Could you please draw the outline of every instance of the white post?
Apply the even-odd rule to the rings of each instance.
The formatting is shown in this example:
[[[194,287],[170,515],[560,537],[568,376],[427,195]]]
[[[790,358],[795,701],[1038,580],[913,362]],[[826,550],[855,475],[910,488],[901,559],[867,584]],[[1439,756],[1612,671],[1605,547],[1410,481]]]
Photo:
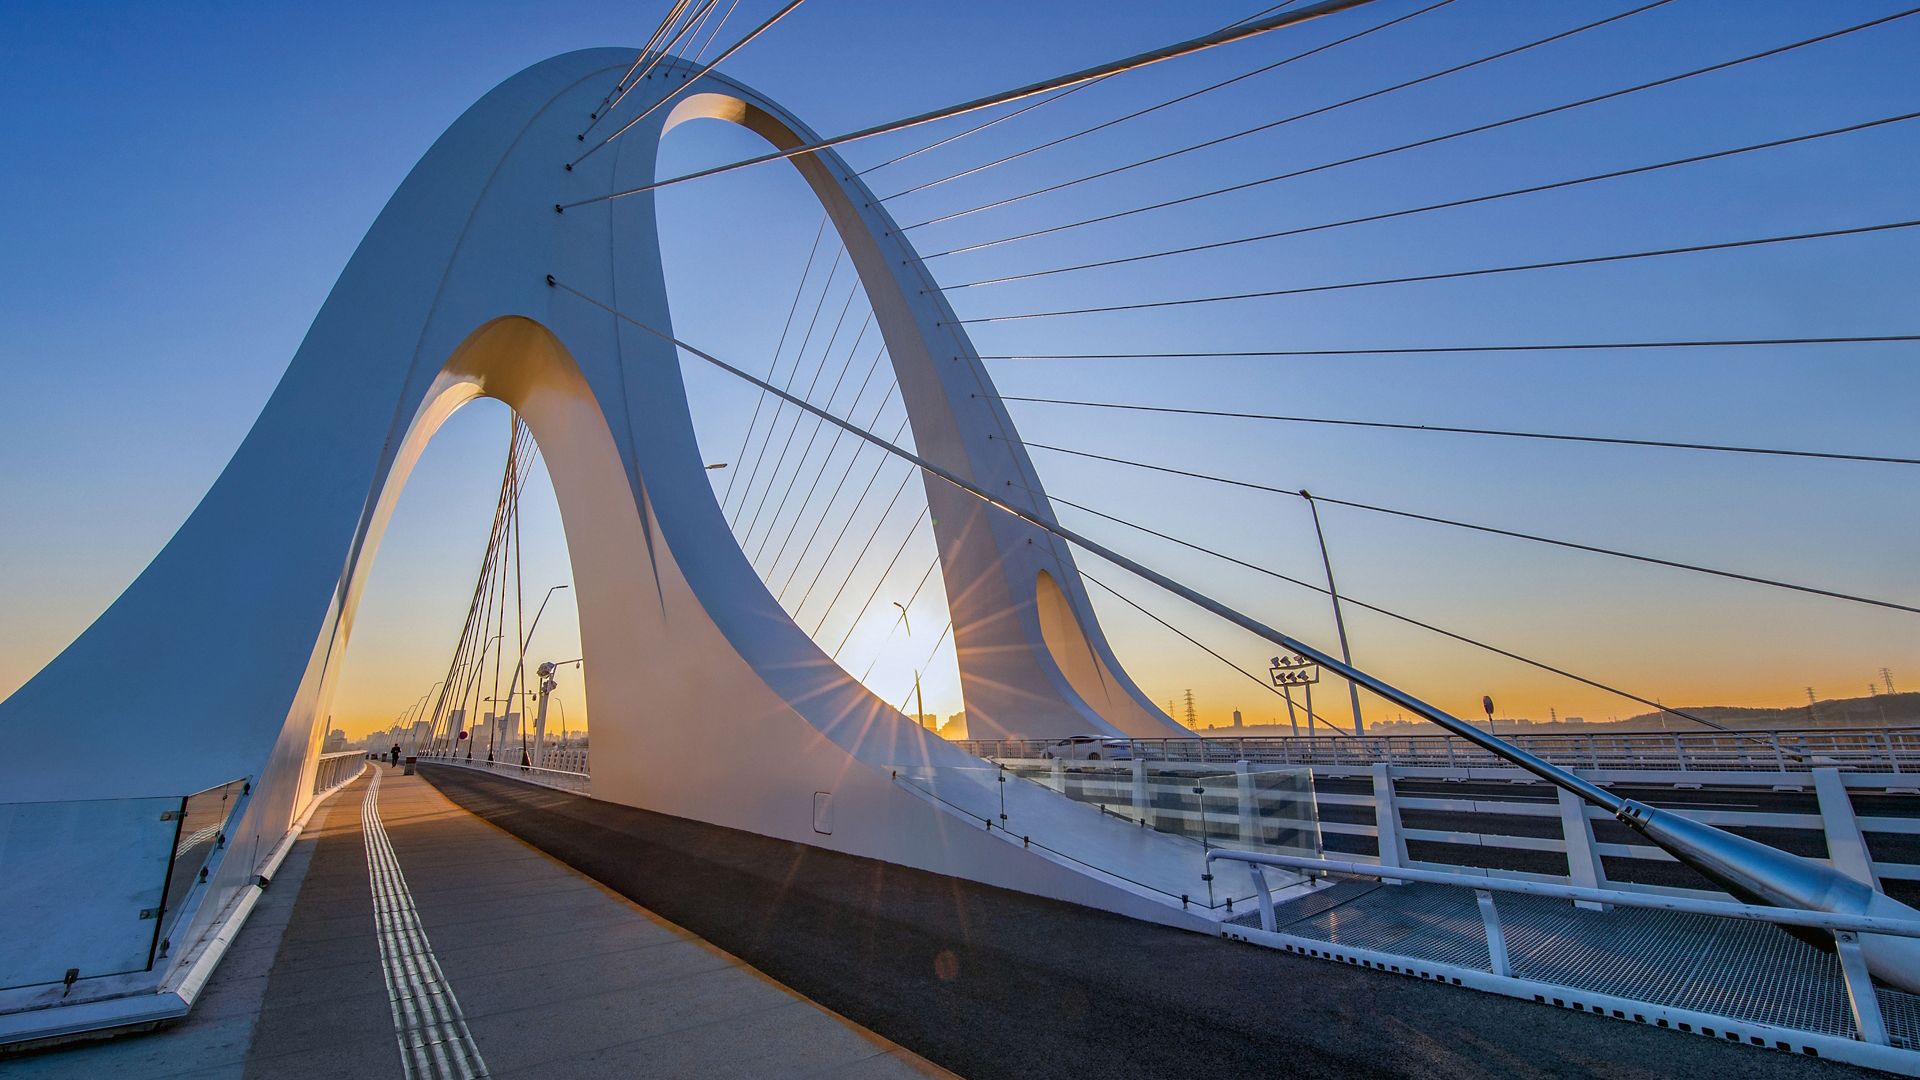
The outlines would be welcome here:
[[[1842,777],[1837,768],[1813,768],[1812,773],[1830,861],[1836,870],[1877,890],[1881,887]]]
[[[1850,931],[1836,931],[1834,935],[1838,957],[1841,963],[1845,987],[1856,1028],[1857,1037],[1863,1042],[1876,1045],[1889,1045],[1890,1040],[1872,978],[1855,933]]]
[[[539,693],[534,728],[535,733],[532,762],[535,767],[545,768],[545,731],[549,700],[549,692],[543,687]]]
[[[1235,763],[1237,790],[1237,803],[1240,838],[1244,843],[1257,843],[1260,837],[1254,787],[1249,762],[1243,758]]]
[[[1489,956],[1491,973],[1497,976],[1507,977],[1512,975],[1509,954],[1505,942],[1503,930],[1492,893],[1483,889],[1475,889],[1476,895],[1484,929]]]
[[[1577,887],[1600,889],[1608,888],[1604,867],[1598,852],[1585,802],[1564,789],[1557,789],[1560,820],[1566,851],[1570,883]],[[1575,901],[1575,907],[1598,911],[1608,910],[1610,906],[1590,901]]]
[[[1131,783],[1132,805],[1138,820],[1150,828],[1155,826],[1150,794],[1146,771],[1146,763],[1144,759],[1136,758],[1131,763],[1132,774]]]
[[[1372,767],[1379,861],[1382,866],[1405,867],[1408,861],[1406,846],[1401,831],[1390,764],[1376,762]]]

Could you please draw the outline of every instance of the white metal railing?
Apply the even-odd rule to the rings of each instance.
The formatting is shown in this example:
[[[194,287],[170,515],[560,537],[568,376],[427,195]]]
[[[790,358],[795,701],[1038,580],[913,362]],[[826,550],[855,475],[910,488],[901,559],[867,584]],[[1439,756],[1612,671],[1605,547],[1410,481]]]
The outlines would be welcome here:
[[[1474,865],[1472,871],[1504,878],[1560,882],[1582,887],[1612,887],[1665,895],[1717,896],[1721,894],[1649,884],[1608,882],[1605,858],[1674,863],[1674,857],[1652,844],[1598,842],[1592,823],[1611,820],[1609,815],[1556,788],[1554,802],[1399,794],[1395,781],[1411,771],[1379,763],[1372,767],[1370,792],[1315,791],[1319,830],[1324,837],[1347,835],[1373,839],[1381,865],[1447,871],[1449,864],[1410,859],[1407,843],[1423,841],[1497,852],[1548,852],[1565,854],[1568,869],[1565,875]],[[1795,829],[1822,833],[1829,861],[1852,873],[1869,873],[1881,880],[1920,881],[1920,864],[1873,857],[1865,838],[1866,833],[1920,836],[1920,817],[1862,816],[1855,813],[1848,789],[1852,787],[1884,788],[1890,776],[1821,769],[1807,776],[1817,795],[1817,814],[1667,805],[1662,811],[1721,827]],[[1414,828],[1405,823],[1407,811],[1515,818],[1554,818],[1559,826],[1557,836],[1534,836],[1500,832]],[[1328,819],[1328,807],[1371,807],[1373,824]],[[1365,862],[1369,856],[1348,852],[1344,857]],[[1481,829],[1498,828],[1498,821],[1490,821]]]
[[[590,774],[559,769],[520,765],[516,762],[500,761],[489,761],[483,758],[468,758],[461,754],[442,751],[415,755],[419,761],[456,766],[508,777],[537,785],[580,794],[591,794]]]
[[[328,791],[359,773],[368,755],[358,749],[320,755],[310,795],[316,795]]]
[[[1889,1046],[1889,1034],[1857,935],[1864,932],[1920,939],[1920,921],[1743,904],[1733,902],[1580,887],[1411,868],[1372,866],[1353,862],[1221,849],[1207,853],[1208,864],[1221,859],[1247,864],[1256,881],[1261,928],[1268,933],[1278,933],[1275,907],[1264,885],[1263,866],[1471,888],[1477,895],[1492,975],[1512,978],[1512,967],[1493,894],[1506,893],[1564,899],[1577,903],[1643,908],[1825,930],[1833,936],[1859,1041]]]
[[[1499,733],[1509,742],[1565,768],[1603,771],[1746,772],[1802,772],[1825,767],[1920,776],[1920,727],[1606,733]],[[1190,762],[1227,762],[1243,759],[1258,763],[1364,768],[1376,763],[1435,769],[1509,768],[1509,763],[1453,734],[1368,734],[1364,735],[1232,736],[1128,740],[1130,755],[1155,760]],[[958,746],[987,759],[1043,757],[1050,750],[1052,739],[962,740]]]

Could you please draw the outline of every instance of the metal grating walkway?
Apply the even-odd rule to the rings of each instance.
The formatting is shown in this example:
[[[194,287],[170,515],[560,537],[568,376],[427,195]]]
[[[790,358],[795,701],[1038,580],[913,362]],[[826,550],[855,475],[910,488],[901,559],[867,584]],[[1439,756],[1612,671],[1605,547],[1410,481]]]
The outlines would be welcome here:
[[[1599,913],[1547,898],[1502,893],[1496,899],[1515,977],[1574,989],[1845,1038],[1855,1035],[1838,960],[1770,925],[1656,910],[1621,908]],[[1370,880],[1336,879],[1333,886],[1276,907],[1276,926],[1281,933],[1326,943],[1485,971],[1491,968],[1475,894],[1469,889],[1421,883],[1385,885]],[[1887,1027],[1896,1046],[1920,1050],[1920,997],[1882,987],[1878,992]],[[1233,918],[1234,924],[1259,927],[1257,911]]]

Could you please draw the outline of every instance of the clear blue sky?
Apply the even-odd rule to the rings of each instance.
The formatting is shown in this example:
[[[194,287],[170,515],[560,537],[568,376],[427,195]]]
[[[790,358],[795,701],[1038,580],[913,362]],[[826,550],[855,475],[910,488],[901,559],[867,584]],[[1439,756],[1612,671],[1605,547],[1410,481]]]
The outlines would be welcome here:
[[[361,235],[419,154],[466,106],[511,73],[561,50],[644,40],[661,4],[63,4],[14,2],[0,47],[0,356],[9,439],[0,455],[0,694],[15,688],[108,605],[183,520],[243,436]],[[1028,438],[1913,602],[1920,599],[1920,470],[1106,413],[1015,404]],[[990,362],[1004,393],[1915,455],[1920,358],[1912,344],[1778,350],[1206,360]],[[1329,508],[1326,527],[1345,591],[1674,702],[1760,704],[1860,694],[1881,665],[1920,681],[1920,618]],[[1645,262],[1202,306],[976,326],[982,353],[1116,352],[1914,333],[1918,230]],[[1920,218],[1920,121],[1715,163],[1218,252],[955,292],[955,308],[972,317],[1413,274]],[[1920,109],[1920,16],[1798,52],[1533,123],[1125,221],[932,261],[945,284],[1377,212],[1663,160]],[[929,252],[1343,157],[1743,55],[1899,10],[1900,3],[1679,0],[1608,27],[1443,80],[1054,195],[911,232]],[[1208,31],[1265,5],[1081,2],[932,5],[814,0],[727,65],[826,133],[844,131]],[[1637,5],[1463,0],[1219,92],[889,204],[904,225],[1345,98]],[[461,414],[428,451],[386,539],[358,628],[338,711],[363,726],[395,715],[443,669],[485,534],[507,421],[496,405]],[[777,338],[819,217],[790,170],[765,167],[663,193],[667,263],[682,337],[759,367]],[[1034,452],[1055,493],[1310,579],[1319,569],[1305,508],[1293,501]],[[1362,11],[1112,81],[870,177],[882,195],[1110,118],[1426,5],[1383,0]],[[1514,714],[1628,715],[1641,709],[1358,613],[1351,621],[1356,659],[1460,711],[1490,691]],[[1100,599],[1108,629],[1148,693],[1163,701],[1192,686],[1205,721],[1278,714],[1274,698],[1125,607]],[[1315,642],[1332,641],[1319,598],[1063,509],[1063,520]],[[733,460],[753,398],[689,368],[708,459]],[[889,606],[859,626],[848,662],[879,659],[875,687],[897,702],[926,645],[887,638]],[[1248,667],[1272,650],[1091,563],[1088,568]],[[663,168],[675,172],[756,152],[745,133],[693,124],[670,139]],[[568,576],[550,495],[529,493],[529,588]],[[561,593],[536,651],[573,654],[572,608]],[[850,148],[857,167],[879,162],[958,124]],[[957,710],[949,653],[928,670],[929,709]],[[882,592],[904,598],[932,555],[921,537]],[[912,627],[930,639],[945,615],[931,597]],[[743,0],[727,38],[773,8]],[[890,551],[912,514],[892,516],[877,547]]]

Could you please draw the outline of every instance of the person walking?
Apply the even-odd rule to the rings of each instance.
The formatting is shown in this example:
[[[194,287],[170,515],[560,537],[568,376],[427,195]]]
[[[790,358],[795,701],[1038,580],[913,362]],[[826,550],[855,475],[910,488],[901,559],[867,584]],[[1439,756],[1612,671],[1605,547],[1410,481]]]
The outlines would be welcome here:
[[[401,746],[396,742],[391,748],[389,755],[392,766],[397,767],[399,763],[401,755]]]

